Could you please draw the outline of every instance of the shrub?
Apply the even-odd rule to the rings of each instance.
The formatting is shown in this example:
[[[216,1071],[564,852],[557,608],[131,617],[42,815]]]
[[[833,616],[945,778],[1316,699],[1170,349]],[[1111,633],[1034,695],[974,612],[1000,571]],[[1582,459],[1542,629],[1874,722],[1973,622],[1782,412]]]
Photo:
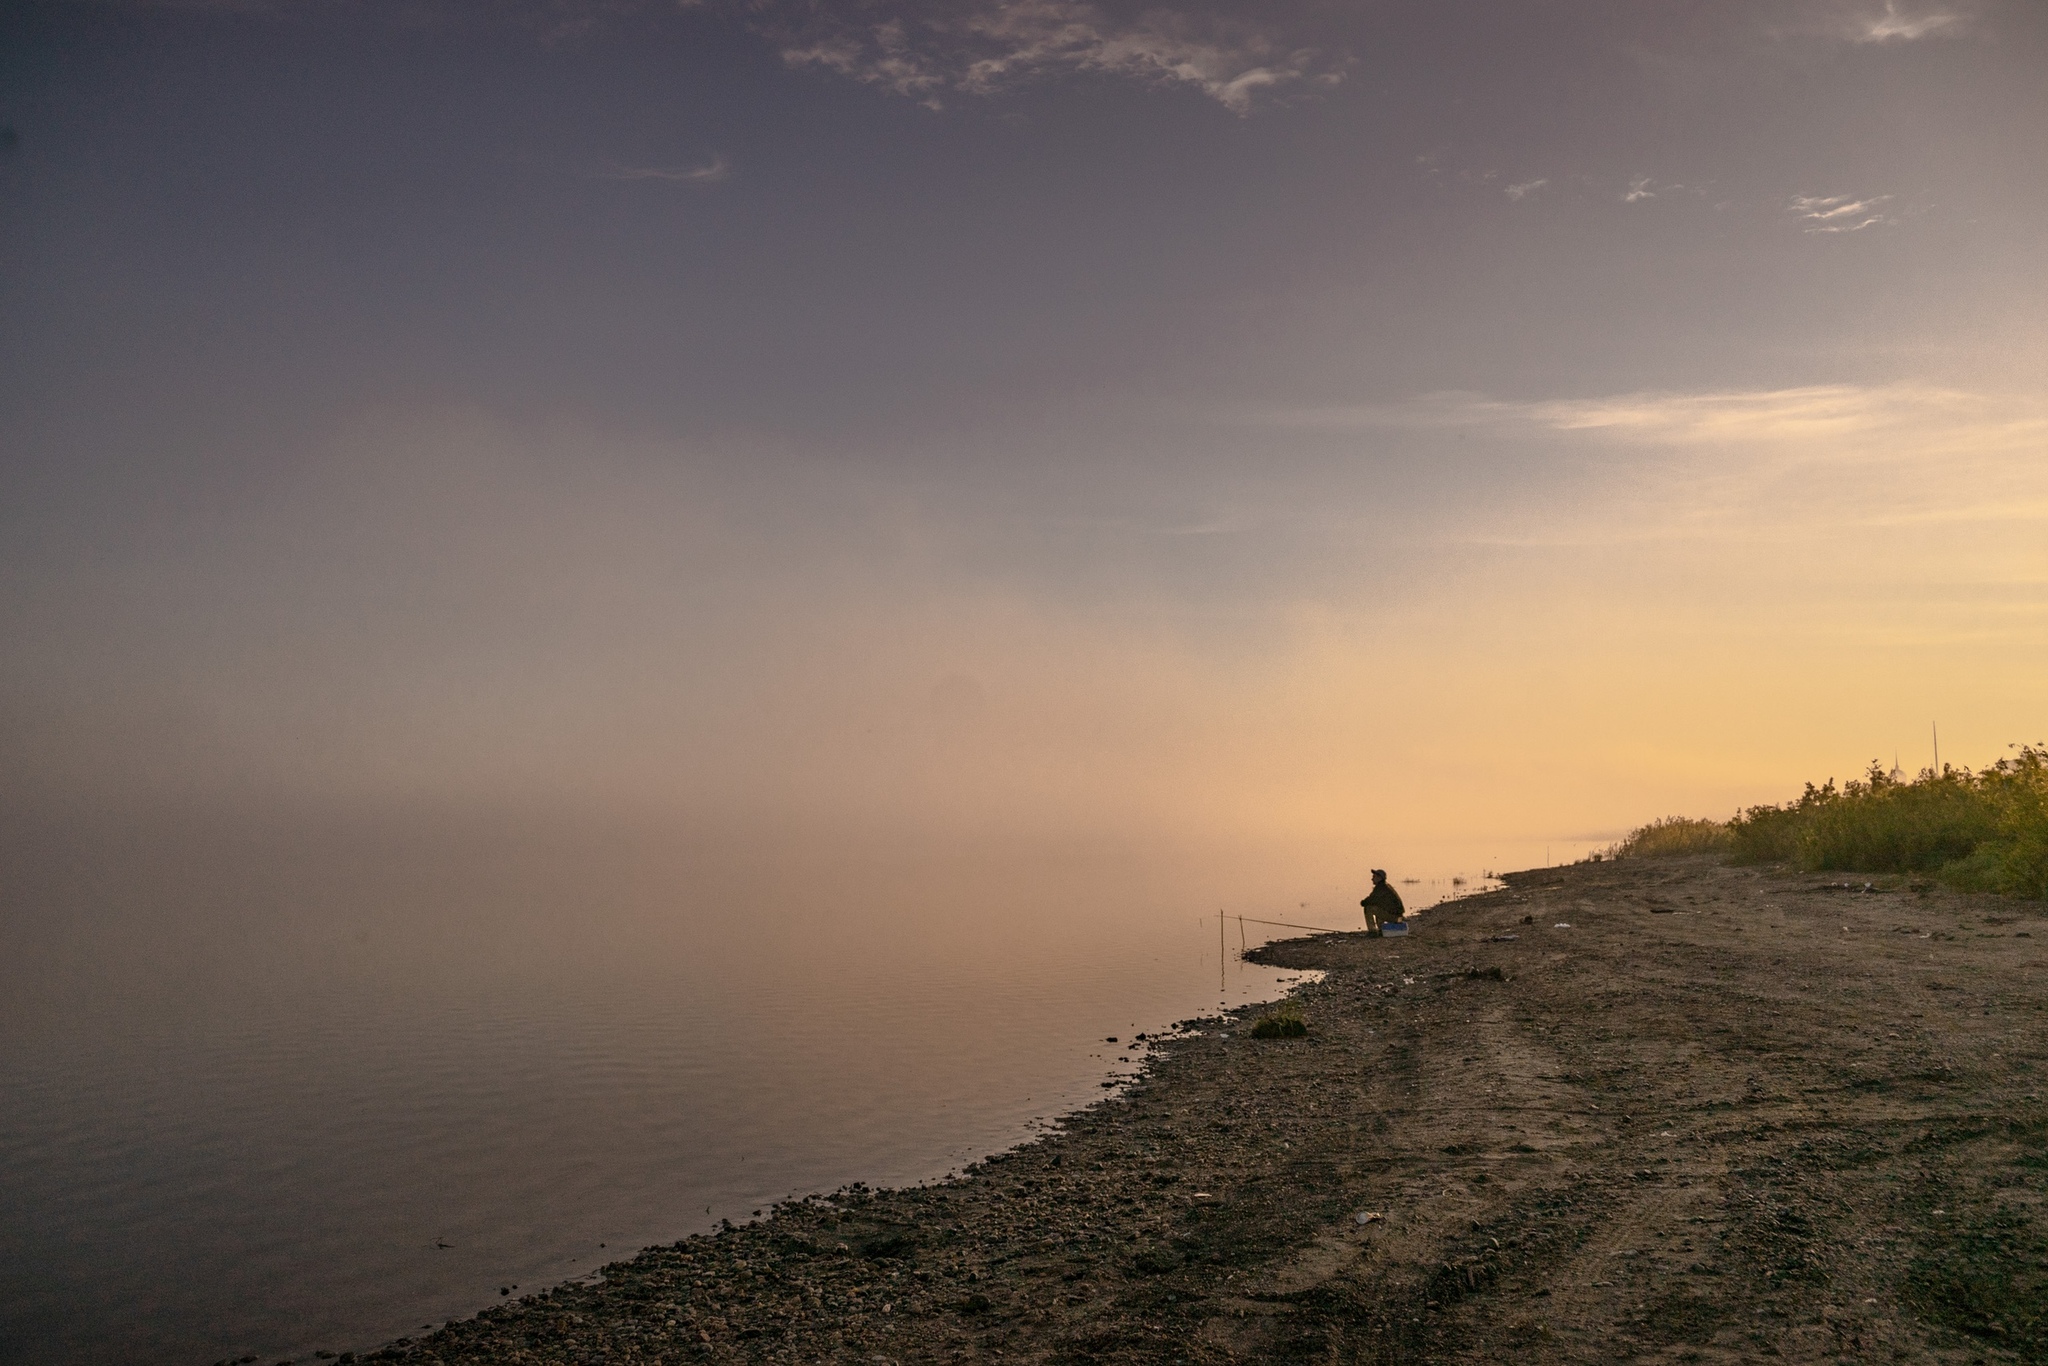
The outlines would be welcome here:
[[[1835,800],[1838,794],[1831,779],[1825,787],[1816,789],[1810,782],[1799,799],[1782,807],[1758,805],[1742,811],[1729,821],[1733,859],[1739,863],[1789,862],[1798,860],[1799,835],[1805,821],[1819,807]]]
[[[1666,857],[1730,851],[1733,846],[1733,838],[1727,825],[1716,821],[1673,816],[1654,821],[1633,831],[1623,840],[1605,852],[1608,858],[1649,857]]]
[[[1799,862],[1812,869],[1912,872],[1934,872],[1952,862],[1965,859],[1997,833],[1997,811],[1971,773],[1954,771],[1908,783],[1892,779],[1874,763],[1863,781],[1848,784],[1838,799],[1814,810],[1799,838]]]
[[[2040,899],[2048,896],[2048,748],[2026,746],[1978,773],[1960,769],[1926,770],[1910,781],[1894,778],[1874,762],[1864,777],[1837,788],[1832,780],[1819,789],[1808,783],[1800,799],[1782,806],[1754,806],[1738,814],[1725,827],[1732,856],[1737,862],[1786,861],[1810,870],[1933,873],[1950,886]],[[1659,822],[1633,834],[1617,852],[1644,835],[1679,822]]]
[[[1259,1039],[1303,1037],[1309,1030],[1297,1003],[1290,1001],[1282,1004],[1274,1013],[1263,1016],[1255,1022],[1251,1036]]]
[[[1998,812],[1996,846],[2000,862],[2000,892],[2038,899],[2048,898],[2048,750],[2032,746],[2022,747],[2015,758],[2002,760],[1979,776]]]

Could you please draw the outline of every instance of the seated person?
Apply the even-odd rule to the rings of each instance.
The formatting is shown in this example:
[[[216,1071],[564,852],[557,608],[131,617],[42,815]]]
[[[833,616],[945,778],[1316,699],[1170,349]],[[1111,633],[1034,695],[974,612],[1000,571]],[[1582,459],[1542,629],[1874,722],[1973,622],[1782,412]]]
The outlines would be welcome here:
[[[1372,891],[1360,902],[1370,931],[1389,921],[1404,921],[1405,907],[1396,890],[1388,883],[1386,871],[1376,869],[1371,871]]]

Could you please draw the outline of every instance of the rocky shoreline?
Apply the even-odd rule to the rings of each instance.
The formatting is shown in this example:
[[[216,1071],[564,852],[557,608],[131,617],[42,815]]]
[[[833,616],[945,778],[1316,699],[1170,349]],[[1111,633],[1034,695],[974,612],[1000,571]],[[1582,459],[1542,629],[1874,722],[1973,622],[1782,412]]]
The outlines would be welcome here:
[[[359,1360],[429,1364],[1030,1360],[1051,1362],[1808,1360],[2033,1361],[2048,1359],[2048,1107],[2041,1102],[2048,919],[2041,906],[1880,881],[1726,867],[1709,860],[1641,860],[1511,874],[1504,889],[1440,907],[1404,940],[1321,934],[1256,950],[1260,961],[1326,974],[1294,993],[1310,1028],[1306,1038],[1251,1039],[1249,1012],[1190,1023],[1155,1049],[1139,1081],[1038,1139],[941,1184],[892,1191],[853,1187],[611,1265],[600,1279],[528,1295]]]

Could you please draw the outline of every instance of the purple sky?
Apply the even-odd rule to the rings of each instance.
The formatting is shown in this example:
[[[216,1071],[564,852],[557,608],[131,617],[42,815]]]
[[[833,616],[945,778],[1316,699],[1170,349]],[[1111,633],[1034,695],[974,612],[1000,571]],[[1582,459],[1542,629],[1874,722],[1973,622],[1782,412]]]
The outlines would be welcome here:
[[[0,25],[0,435],[0,746],[10,802],[486,804],[1014,830],[1120,827],[1245,840],[1584,836],[1676,811],[1717,815],[1900,749],[1909,769],[1938,718],[1946,757],[1979,764],[2040,733],[2048,653],[2048,10],[2028,0],[1172,4],[689,3],[74,2],[8,5]]]

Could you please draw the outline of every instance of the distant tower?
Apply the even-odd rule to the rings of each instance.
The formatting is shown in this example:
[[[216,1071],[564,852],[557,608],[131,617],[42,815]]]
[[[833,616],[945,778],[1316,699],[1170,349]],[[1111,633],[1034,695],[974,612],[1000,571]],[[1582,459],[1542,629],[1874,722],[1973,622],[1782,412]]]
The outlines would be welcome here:
[[[1889,775],[1890,779],[1894,782],[1899,782],[1903,781],[1905,776],[1899,762],[1897,751],[1895,749],[1895,760],[1894,765]]]

